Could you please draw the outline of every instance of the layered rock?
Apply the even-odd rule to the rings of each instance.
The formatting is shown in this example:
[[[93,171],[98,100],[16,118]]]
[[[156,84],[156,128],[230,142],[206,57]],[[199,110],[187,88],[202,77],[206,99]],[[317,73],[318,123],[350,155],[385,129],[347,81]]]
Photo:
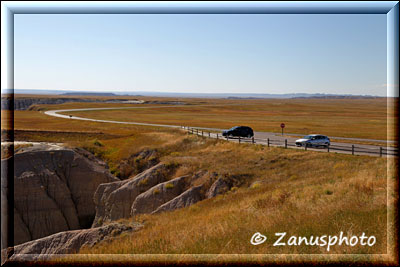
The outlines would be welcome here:
[[[211,186],[207,192],[206,194],[206,198],[211,198],[223,193],[227,192],[231,188],[232,184],[229,180],[222,178],[218,178]]]
[[[70,102],[98,102],[100,101],[95,99],[79,98],[63,98],[59,97],[61,98],[14,98],[14,103],[12,103],[14,107],[14,110],[25,110],[32,106],[32,105],[43,104],[60,104]],[[4,110],[10,110],[11,106],[11,98],[3,97],[1,99],[1,109]]]
[[[178,196],[185,190],[187,183],[188,176],[182,176],[163,183],[159,184],[155,186],[143,193],[138,196],[135,200],[132,205],[131,212],[131,216],[146,213],[150,213],[156,210],[160,206]]]
[[[99,226],[106,222],[122,218],[126,218],[130,217],[131,207],[137,196],[156,185],[166,181],[173,169],[172,167],[160,162],[159,164],[137,175],[126,180],[111,183],[101,184],[97,189],[94,196],[94,201],[96,205],[96,216],[93,223],[93,227]]]
[[[154,214],[169,211],[182,208],[187,207],[196,203],[204,199],[204,192],[203,194],[204,187],[203,185],[199,185],[191,188],[187,190],[178,196],[160,206],[154,211],[151,213]]]
[[[143,171],[152,167],[159,163],[158,154],[157,150],[153,149],[146,149],[139,152],[129,157],[128,159],[122,160],[118,167],[119,171],[119,179],[125,179],[130,177],[133,175],[143,172]]]
[[[7,159],[14,161],[14,243],[18,244],[43,237],[63,231],[90,227],[95,216],[95,205],[93,201],[94,192],[100,184],[119,180],[109,173],[104,164],[98,164],[94,161],[70,149],[61,148],[57,149],[50,148],[37,150],[33,148]],[[8,174],[2,172],[2,176]],[[7,164],[2,162],[2,166]]]
[[[124,232],[128,232],[137,230],[141,228],[141,224],[134,224],[128,225],[116,223],[112,223],[101,227],[86,229],[60,232],[46,237],[21,244],[14,247],[14,254],[9,260],[16,260],[20,259],[29,260],[47,259],[53,257],[58,254],[66,254],[77,253],[82,247],[91,247],[102,241],[106,241]],[[7,252],[3,251],[1,252],[4,254]]]

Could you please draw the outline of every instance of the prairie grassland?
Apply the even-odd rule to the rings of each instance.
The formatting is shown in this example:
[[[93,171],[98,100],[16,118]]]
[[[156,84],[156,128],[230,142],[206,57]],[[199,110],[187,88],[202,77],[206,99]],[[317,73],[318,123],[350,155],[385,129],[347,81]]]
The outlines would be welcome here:
[[[86,121],[72,120],[48,116],[39,111],[14,111],[14,119],[15,141],[22,141],[61,142],[70,147],[84,147],[88,149],[112,164],[117,164],[120,160],[129,156],[145,148],[153,148],[158,147],[174,139],[169,140],[171,132],[176,134],[177,130],[171,129],[162,129],[155,127],[149,127],[130,125],[114,125],[106,123],[102,123]],[[2,132],[6,130],[10,130],[12,125],[10,121],[9,111],[2,111]],[[98,140],[105,145],[100,147],[94,144]]]
[[[212,199],[202,201],[190,207],[157,215],[143,215],[120,221],[129,224],[131,220],[144,222],[144,228],[136,233],[122,235],[107,243],[100,243],[94,247],[81,249],[80,254],[247,254],[264,254],[341,253],[345,254],[352,253],[366,254],[371,253],[386,253],[387,223],[387,199],[386,195],[387,159],[300,151],[280,148],[269,148],[260,146],[242,145],[192,136],[187,136],[173,145],[173,152],[164,156],[161,161],[179,164],[177,175],[192,174],[199,170],[243,177],[240,184],[228,193]],[[273,246],[276,232],[287,232],[287,235],[306,236],[338,235],[342,230],[345,236],[360,235],[364,232],[367,236],[374,235],[377,241],[374,246],[334,246],[327,252],[326,247],[301,245],[297,246]],[[249,243],[251,237],[257,231],[267,236],[271,241],[255,247]]]
[[[252,100],[213,100],[216,106],[197,106],[139,109],[70,112],[71,115],[99,119],[158,123],[176,125],[186,125],[194,127],[227,128],[237,125],[248,125],[256,131],[280,132],[280,125],[283,121],[286,125],[285,132],[300,134],[319,133],[339,137],[344,137],[389,140],[394,140],[398,137],[395,128],[395,119],[398,115],[391,108],[388,113],[386,97],[378,99],[342,99],[338,100],[326,99],[274,99]]]
[[[108,243],[102,242],[91,248],[83,248],[79,253],[86,254],[118,254],[122,253],[135,254],[203,254],[207,253],[216,254],[248,253],[271,254],[314,253],[318,254],[357,253],[361,254],[386,253],[387,243],[387,179],[398,179],[394,173],[387,176],[387,164],[390,159],[296,150],[234,143],[188,135],[179,130],[129,125],[112,125],[104,123],[81,121],[50,117],[38,111],[15,111],[14,118],[15,129],[31,131],[24,138],[46,141],[59,142],[62,135],[68,136],[68,131],[77,133],[82,138],[72,137],[65,139],[66,145],[83,147],[107,161],[112,171],[119,161],[145,148],[155,148],[160,150],[161,161],[179,165],[175,175],[192,175],[201,170],[206,172],[197,182],[211,182],[210,178],[212,173],[237,177],[238,183],[230,192],[212,199],[202,201],[190,207],[157,215],[142,215],[132,219],[120,220],[124,223],[129,223],[133,220],[144,223],[144,228],[135,233],[121,235]],[[338,235],[341,230],[346,235],[360,235],[364,232],[367,236],[374,235],[377,239],[375,246],[332,246],[329,252],[322,246],[273,246],[274,232],[287,232],[287,235],[306,236]],[[250,245],[249,240],[256,231],[267,236],[269,241],[258,246]],[[2,129],[6,128],[6,116],[2,116]],[[60,132],[58,135],[41,134],[48,131]],[[95,139],[87,133],[99,133]],[[391,168],[398,169],[394,162],[390,162]]]

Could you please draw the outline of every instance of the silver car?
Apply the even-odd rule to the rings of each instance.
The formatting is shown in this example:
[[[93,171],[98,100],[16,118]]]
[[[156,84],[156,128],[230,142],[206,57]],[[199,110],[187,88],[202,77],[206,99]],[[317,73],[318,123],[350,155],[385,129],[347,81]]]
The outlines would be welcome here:
[[[296,146],[306,146],[307,144],[307,147],[317,147],[321,146],[328,147],[330,144],[330,140],[327,136],[316,134],[311,134],[313,135],[308,135],[303,137],[303,138],[296,140]]]

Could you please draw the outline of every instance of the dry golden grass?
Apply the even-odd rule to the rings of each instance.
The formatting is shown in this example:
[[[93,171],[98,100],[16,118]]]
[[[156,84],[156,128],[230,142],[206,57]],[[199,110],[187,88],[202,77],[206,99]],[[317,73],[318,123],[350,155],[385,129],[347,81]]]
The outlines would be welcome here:
[[[77,116],[99,119],[157,123],[175,125],[186,125],[194,127],[227,128],[237,125],[248,125],[257,131],[280,132],[280,125],[283,121],[286,125],[285,132],[299,134],[320,133],[332,136],[389,140],[395,140],[397,136],[393,119],[398,115],[391,109],[387,109],[388,105],[385,97],[377,99],[342,99],[338,100],[326,99],[275,99],[253,100],[215,100],[208,102],[216,106],[195,106],[142,109],[116,110],[90,111],[75,112],[67,113]],[[389,119],[389,132],[387,128]]]
[[[178,163],[181,167],[181,174],[189,174],[201,170],[245,177],[238,189],[212,199],[205,200],[187,208],[157,215],[140,215],[133,220],[145,223],[144,229],[132,234],[125,234],[108,243],[101,243],[94,247],[81,250],[82,254],[234,254],[259,254],[334,253],[357,253],[361,254],[386,253],[386,207],[386,159],[370,157],[320,153],[241,145],[191,136],[184,139],[173,147],[177,151],[163,157],[162,161]],[[335,246],[327,253],[326,247],[310,246],[294,246],[274,247],[270,241],[255,247],[248,242],[255,232],[261,232],[273,240],[275,232],[286,232],[290,235],[307,236],[338,235],[342,230],[345,235],[360,235],[364,232],[377,237],[376,246]],[[255,186],[248,186],[255,181],[261,181]]]
[[[142,215],[133,219],[144,223],[144,228],[136,233],[124,234],[107,243],[99,243],[95,247],[82,249],[81,254],[245,254],[340,254],[386,254],[387,238],[392,238],[387,232],[387,177],[389,181],[397,179],[396,174],[388,173],[387,166],[389,159],[316,152],[231,143],[220,140],[213,140],[185,134],[178,130],[130,125],[119,125],[54,118],[37,111],[16,111],[14,125],[17,130],[30,130],[29,134],[23,135],[24,140],[39,140],[57,142],[64,135],[67,145],[85,147],[105,159],[113,170],[120,160],[146,148],[157,148],[160,152],[161,161],[179,165],[175,175],[194,174],[201,170],[206,171],[196,183],[210,183],[211,173],[237,177],[236,189],[215,198],[202,201],[190,207],[157,215]],[[305,236],[338,235],[340,231],[350,235],[374,235],[378,239],[375,246],[333,246],[328,253],[326,247],[306,246],[294,246],[274,247],[270,241],[255,247],[248,242],[255,232],[260,232],[274,240],[274,232],[286,232],[290,235]],[[385,119],[384,102],[369,103],[360,101],[340,105],[347,119],[366,126],[359,134],[366,138],[373,133],[378,133],[373,138],[385,135],[378,130]],[[243,114],[263,114],[259,109],[269,104],[258,99],[257,105],[239,106],[244,109]],[[340,112],[333,101],[326,109],[334,117],[340,118]],[[160,118],[161,114],[149,110],[142,117]],[[235,114],[228,106],[215,112],[225,112],[226,118]],[[2,116],[2,129],[7,129],[7,119]],[[308,102],[312,110],[319,110],[316,103]],[[282,110],[282,101],[280,112],[290,119],[290,112]],[[376,127],[367,120],[380,120]],[[389,166],[397,170],[397,164],[390,161]],[[357,116],[351,113],[352,107],[359,112]],[[299,110],[305,102],[298,100]],[[351,130],[338,123],[342,130]],[[53,135],[42,132],[62,132]],[[291,260],[284,255],[280,260]],[[76,135],[61,133],[70,131]],[[121,220],[126,224],[132,220]],[[381,260],[377,256],[370,259]],[[188,108],[188,115],[193,111]],[[172,118],[175,113],[168,113]],[[73,255],[68,260],[75,260]],[[295,103],[291,102],[291,109]]]

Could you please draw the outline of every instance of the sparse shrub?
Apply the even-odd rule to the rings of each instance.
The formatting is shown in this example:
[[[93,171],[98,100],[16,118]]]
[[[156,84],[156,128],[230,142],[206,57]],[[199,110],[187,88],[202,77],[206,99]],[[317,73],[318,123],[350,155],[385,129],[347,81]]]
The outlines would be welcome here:
[[[146,177],[146,178],[141,180],[138,184],[139,186],[143,186],[148,184],[148,177]]]
[[[177,152],[173,152],[169,155],[175,157],[181,156],[181,153]]]
[[[230,189],[233,193],[234,192],[238,190],[238,187],[234,186]]]
[[[174,188],[174,184],[170,183],[166,184],[165,187],[166,189],[170,189]]]
[[[167,169],[173,169],[177,168],[180,164],[178,162],[172,161],[167,163],[166,164]]]
[[[256,189],[261,187],[261,183],[257,181],[258,182],[254,182],[250,187],[252,189]]]
[[[119,178],[120,178],[121,175],[119,169],[115,168],[114,168],[109,171],[115,176]]]
[[[161,193],[160,189],[158,188],[157,188],[153,190],[153,194],[156,195]]]
[[[99,140],[95,139],[93,142],[93,145],[101,147],[105,146],[103,144],[103,142],[102,144]]]
[[[190,207],[188,208],[190,212],[197,212],[201,209],[196,205],[190,205],[192,206],[188,206]]]
[[[334,194],[333,193],[333,191],[329,190],[325,190],[325,194],[330,195]]]
[[[157,156],[153,155],[148,158],[149,161],[153,161],[157,160]]]

